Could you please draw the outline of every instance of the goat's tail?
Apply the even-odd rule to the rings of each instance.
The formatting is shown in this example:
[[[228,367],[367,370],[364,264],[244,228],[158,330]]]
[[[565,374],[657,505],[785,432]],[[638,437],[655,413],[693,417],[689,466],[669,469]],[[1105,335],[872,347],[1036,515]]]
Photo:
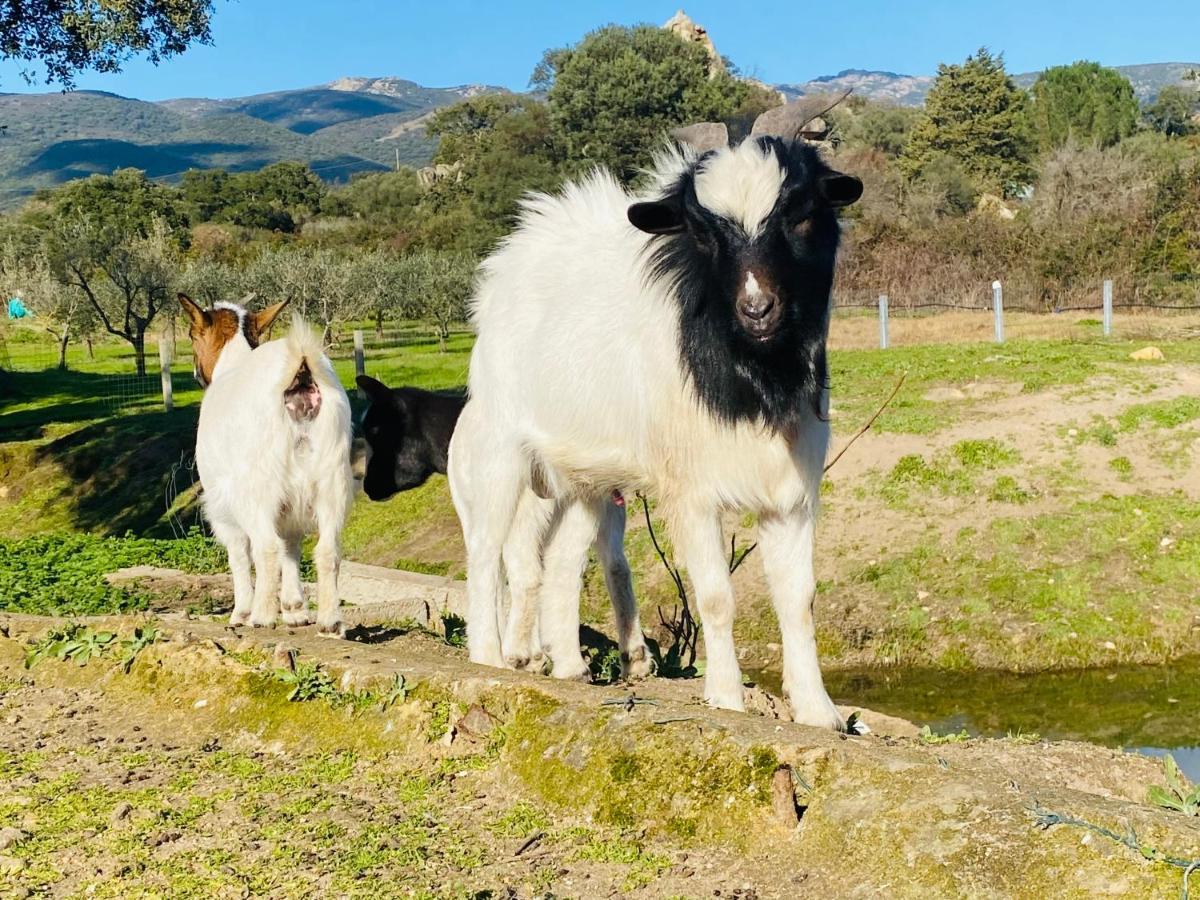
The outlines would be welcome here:
[[[286,361],[283,371],[284,383],[281,388],[288,413],[297,421],[316,418],[323,404],[323,400],[340,394],[344,397],[344,391],[329,360],[325,354],[320,337],[306,321],[297,315],[293,317],[292,328],[285,339]]]

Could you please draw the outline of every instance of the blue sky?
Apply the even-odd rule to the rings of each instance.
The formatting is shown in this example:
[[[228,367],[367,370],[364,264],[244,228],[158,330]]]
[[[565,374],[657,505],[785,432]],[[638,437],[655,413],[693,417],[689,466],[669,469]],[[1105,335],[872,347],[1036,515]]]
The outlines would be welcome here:
[[[486,82],[523,90],[544,48],[574,43],[586,32],[607,22],[660,24],[673,14],[680,2],[469,2],[323,2],[319,0],[217,0],[213,46],[196,48],[158,68],[134,61],[120,75],[81,75],[77,86],[152,100],[184,96],[228,97],[319,84],[344,75],[397,75],[431,86]],[[982,44],[1004,53],[1011,72],[1029,71],[1086,57],[1108,65],[1174,61],[1200,61],[1200,3],[1195,0],[1011,0],[1001,3],[937,0],[933,2],[805,2],[694,0],[683,8],[709,30],[719,50],[747,72],[769,82],[801,81],[847,68],[881,69],[910,74],[931,74],[939,61],[959,61]],[[47,90],[44,85],[25,85],[13,64],[0,62],[0,91]]]

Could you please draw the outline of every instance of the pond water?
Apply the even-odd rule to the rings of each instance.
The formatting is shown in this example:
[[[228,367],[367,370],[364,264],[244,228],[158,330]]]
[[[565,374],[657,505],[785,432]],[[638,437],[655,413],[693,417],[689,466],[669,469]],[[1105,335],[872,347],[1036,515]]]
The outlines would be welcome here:
[[[1079,740],[1155,755],[1170,752],[1190,779],[1200,782],[1200,661],[1199,657],[1161,666],[1134,666],[1021,675],[1006,672],[887,669],[829,671],[825,680],[830,694],[839,705],[860,706],[929,726],[936,733],[957,732],[964,728],[972,735],[1002,737],[1011,732],[1036,733],[1049,740]],[[779,689],[779,673],[761,672],[755,675],[768,690]]]

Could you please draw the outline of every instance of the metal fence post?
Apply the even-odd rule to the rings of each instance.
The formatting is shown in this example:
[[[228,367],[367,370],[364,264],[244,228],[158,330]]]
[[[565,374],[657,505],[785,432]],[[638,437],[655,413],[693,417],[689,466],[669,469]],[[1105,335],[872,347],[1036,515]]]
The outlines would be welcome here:
[[[1002,284],[998,279],[992,282],[995,329],[995,341],[1002,344],[1004,340],[1003,329],[1003,301]]]
[[[362,330],[355,330],[353,334],[354,338],[354,360],[356,379],[365,373],[364,336]],[[360,398],[365,399],[365,394],[360,388],[359,393]]]
[[[165,331],[160,338],[158,346],[159,352],[161,387],[165,412],[171,412],[173,408],[173,386],[171,374],[171,367],[173,360],[173,347],[168,335]]]
[[[880,349],[887,349],[889,344],[888,298],[886,294],[879,296],[878,302],[879,310],[879,329]]]
[[[1105,279],[1103,283],[1103,335],[1107,337],[1111,335],[1112,325],[1113,299],[1113,281]]]

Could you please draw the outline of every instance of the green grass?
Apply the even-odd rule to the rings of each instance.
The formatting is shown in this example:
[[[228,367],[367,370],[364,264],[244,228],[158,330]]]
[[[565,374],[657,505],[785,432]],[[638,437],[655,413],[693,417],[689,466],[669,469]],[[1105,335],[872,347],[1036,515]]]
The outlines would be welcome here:
[[[897,509],[912,503],[913,494],[926,494],[931,490],[944,495],[965,495],[975,490],[978,473],[1013,465],[1020,461],[1020,454],[1014,449],[995,439],[962,440],[943,452],[936,454],[929,460],[918,454],[904,455],[883,478],[879,490],[886,502]],[[1010,501],[1016,483],[999,485],[999,480],[993,493],[1007,494]]]
[[[74,533],[50,533],[17,540],[0,540],[0,610],[36,614],[81,615],[120,612],[145,608],[148,599],[136,591],[113,586],[104,581],[103,575],[123,567],[146,564],[180,568],[190,572],[222,571],[225,566],[225,551],[209,539],[195,532],[181,540],[162,540],[128,537],[103,537]]]
[[[1134,431],[1146,423],[1159,428],[1171,429],[1200,418],[1200,398],[1192,397],[1179,397],[1174,399],[1134,405],[1123,411],[1117,418],[1117,422],[1122,432]]]
[[[872,637],[876,653],[896,663],[926,660],[940,647],[959,648],[973,664],[1025,669],[1091,665],[1167,658],[1194,650],[1193,617],[1200,614],[1200,600],[1195,591],[1195,573],[1200,570],[1200,508],[1183,494],[1163,497],[1106,497],[1030,518],[999,518],[978,529],[964,529],[953,542],[927,535],[913,550],[864,566],[850,584],[836,588],[834,593],[874,591],[891,614],[888,626]],[[929,614],[914,599],[920,590],[928,597]]]

